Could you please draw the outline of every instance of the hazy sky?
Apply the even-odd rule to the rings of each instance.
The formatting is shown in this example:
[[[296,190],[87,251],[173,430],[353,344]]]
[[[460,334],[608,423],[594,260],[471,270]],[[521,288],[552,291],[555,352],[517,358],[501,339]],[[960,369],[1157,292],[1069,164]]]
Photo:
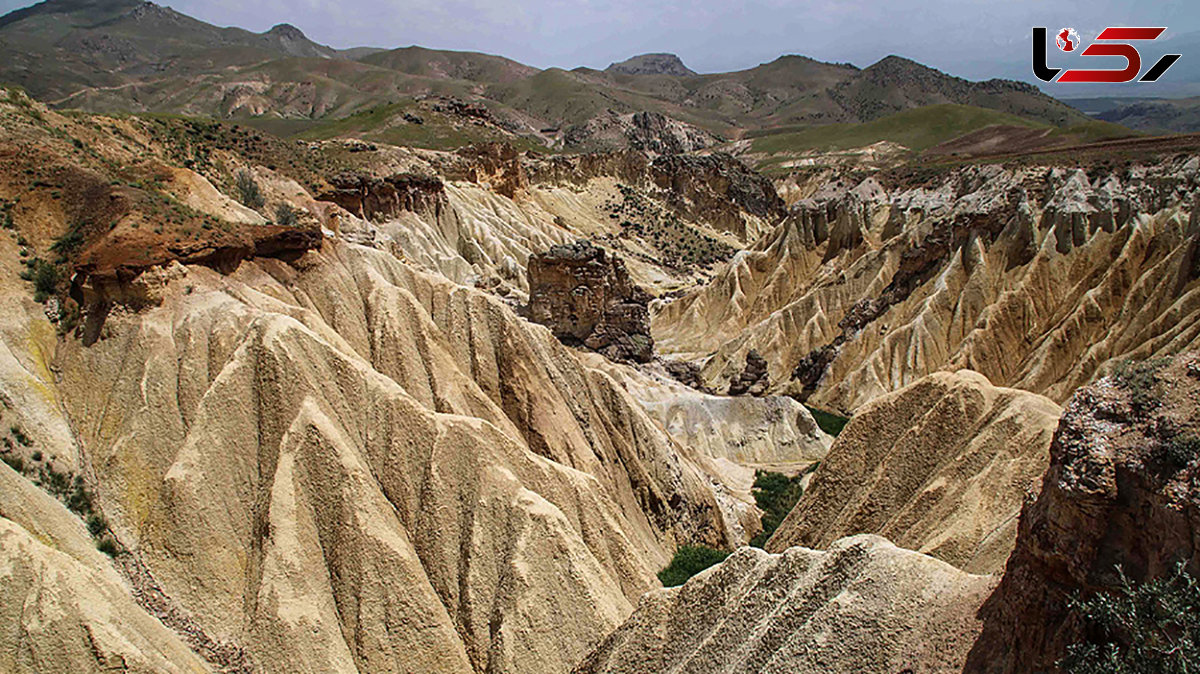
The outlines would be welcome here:
[[[1005,0],[998,2],[951,0],[790,0],[586,0],[582,2],[531,0],[506,3],[469,0],[157,0],[184,13],[218,25],[234,25],[260,32],[281,21],[296,25],[315,40],[337,47],[418,45],[496,53],[539,67],[605,66],[639,52],[666,51],[677,53],[694,70],[709,72],[747,68],[791,52],[829,61],[848,61],[863,67],[893,52],[968,78],[1014,75],[1012,68],[1027,70],[1030,26],[1075,27],[1086,41],[1107,25],[1166,25],[1176,34],[1200,30],[1200,2],[1189,0],[1158,1],[1106,0]],[[0,0],[3,12],[32,3],[20,0]]]

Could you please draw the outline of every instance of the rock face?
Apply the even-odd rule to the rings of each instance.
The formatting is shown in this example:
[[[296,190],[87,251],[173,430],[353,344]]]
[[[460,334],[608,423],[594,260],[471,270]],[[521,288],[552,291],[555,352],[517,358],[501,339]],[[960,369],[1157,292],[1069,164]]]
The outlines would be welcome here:
[[[643,367],[607,363],[600,365],[625,387],[674,439],[704,456],[744,464],[807,464],[824,459],[834,439],[821,431],[809,411],[794,400],[786,396],[742,397],[721,396],[698,391],[679,382],[671,375],[657,370],[657,366]]]
[[[765,547],[776,553],[796,544],[820,549],[845,536],[867,532],[884,536],[899,546],[929,554],[972,573],[1001,572],[1016,538],[1016,520],[1027,491],[1035,488],[1048,463],[1050,441],[1062,410],[1045,397],[1016,390],[993,387],[982,375],[967,370],[955,373],[936,373],[865,406],[837,438],[802,497]]]
[[[683,586],[655,591],[643,596],[634,614],[575,669],[576,674],[632,674],[646,672],[705,673],[709,672],[764,673],[817,672],[874,673],[958,671],[981,625],[974,614],[995,583],[991,577],[970,575],[930,557],[895,547],[880,537],[865,535],[840,540],[824,553],[797,547],[775,555],[750,547],[741,548],[722,563],[694,577]]]
[[[54,499],[8,467],[0,463],[0,625],[0,670],[11,672],[95,672],[106,671],[196,673],[213,671],[181,639],[144,611],[131,596],[107,557],[98,551],[82,522]]]
[[[646,111],[622,114],[611,109],[579,125],[573,125],[565,130],[563,141],[567,148],[579,148],[625,146],[633,150],[656,154],[680,154],[707,148],[719,142],[717,137],[699,128],[656,112]]]
[[[67,340],[56,355],[61,400],[96,472],[97,499],[116,534],[214,639],[237,643],[263,671],[565,671],[622,621],[682,540],[730,545],[725,519],[706,476],[611,377],[582,365],[578,356],[495,298],[419,272],[381,251],[334,242],[291,264],[271,259],[250,261],[228,276],[195,265],[168,283],[160,306],[109,314],[101,338],[89,345]]]
[[[1073,396],[1055,434],[1051,450],[1051,463],[1038,498],[1022,510],[1018,538],[1000,586],[984,607],[985,630],[972,653],[968,671],[1013,673],[1048,670],[1083,633],[1078,618],[1067,610],[1067,599],[1074,593],[1109,592],[1117,586],[1116,564],[1135,582],[1167,575],[1180,561],[1194,577],[1200,572],[1200,502],[1195,485],[1200,472],[1200,454],[1186,440],[1200,433],[1197,402],[1200,398],[1200,356],[1192,352],[1163,363],[1153,376],[1157,383],[1124,383],[1114,376],[1081,389]]]
[[[1092,168],[969,166],[916,182],[905,178],[859,180],[833,173],[807,186],[785,220],[731,260],[706,286],[655,308],[652,325],[659,353],[693,359],[707,356],[702,377],[708,385],[721,390],[742,372],[747,351],[755,349],[767,360],[773,393],[788,393],[825,409],[851,414],[871,400],[939,370],[975,369],[997,385],[1036,392],[1060,403],[1119,360],[1199,348],[1200,289],[1194,255],[1200,230],[1195,200],[1200,189],[1200,164],[1194,158],[1174,157]]]
[[[727,154],[718,153],[702,157],[687,155],[664,155],[655,159],[650,170],[650,178],[654,185],[665,191],[676,209],[695,216],[701,213],[717,227],[747,241],[757,238],[760,232],[751,229],[743,213],[753,215],[772,225],[786,214],[785,205],[769,180],[745,166],[741,161]]]
[[[332,202],[364,220],[382,220],[399,217],[403,212],[412,212],[437,217],[446,205],[445,189],[441,180],[433,176],[408,173],[395,174],[381,178],[369,175],[343,173],[330,178],[331,189],[318,195],[319,200]]]
[[[752,349],[746,355],[745,368],[741,374],[731,382],[728,393],[731,397],[748,394],[759,396],[764,394],[769,384],[769,378],[767,370],[767,363],[757,351]]]
[[[648,305],[651,296],[631,281],[623,261],[585,240],[573,244],[556,246],[545,253],[531,256],[528,267],[530,298],[528,311],[532,320],[550,327],[555,336],[568,343],[581,344],[616,361],[648,362],[653,356],[653,340],[650,335]]]

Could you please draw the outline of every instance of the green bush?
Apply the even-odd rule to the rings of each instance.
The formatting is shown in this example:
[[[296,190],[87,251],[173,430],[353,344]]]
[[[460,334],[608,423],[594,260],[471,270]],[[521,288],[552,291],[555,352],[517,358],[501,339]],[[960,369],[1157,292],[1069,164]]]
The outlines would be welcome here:
[[[1173,467],[1181,469],[1190,465],[1200,456],[1200,438],[1192,434],[1175,435],[1164,442],[1161,447],[1161,453],[1162,459]]]
[[[1118,566],[1120,584],[1113,593],[1098,593],[1085,600],[1077,596],[1071,600],[1070,609],[1083,618],[1087,636],[1080,642],[1068,647],[1067,656],[1057,664],[1069,674],[1180,674],[1200,672],[1200,586],[1180,564],[1170,576],[1134,584]]]
[[[60,259],[66,259],[66,257],[78,250],[84,242],[84,238],[80,225],[75,225],[65,234],[57,239],[52,245],[50,250],[59,254]]]
[[[849,422],[848,418],[840,416],[805,405],[820,429],[831,436],[837,437],[844,428]]]
[[[99,537],[107,528],[107,521],[100,515],[94,514],[87,517],[87,528],[93,537]]]
[[[1158,401],[1157,392],[1159,381],[1157,372],[1170,360],[1165,358],[1156,358],[1140,361],[1127,360],[1117,365],[1113,372],[1113,376],[1118,386],[1126,390],[1130,396],[1131,407],[1137,412],[1147,412],[1157,405]]]
[[[763,530],[750,541],[750,545],[761,548],[773,534],[800,498],[803,492],[800,475],[789,477],[780,473],[757,470],[752,492],[758,506],[763,512],[761,519]]]
[[[248,171],[242,170],[237,173],[235,180],[235,184],[239,194],[239,199],[241,203],[250,208],[255,209],[260,208],[266,203],[258,184],[253,177]]]
[[[106,536],[100,539],[97,543],[97,549],[110,557],[114,557],[117,555],[118,551],[115,541],[111,538]]]
[[[693,576],[710,567],[723,561],[730,553],[700,545],[686,545],[679,548],[668,566],[661,570],[657,575],[661,583],[666,587],[680,586]]]
[[[281,203],[275,208],[275,223],[282,226],[293,227],[297,224],[299,215],[296,209],[292,208],[289,204]]]
[[[42,302],[57,293],[61,277],[59,270],[53,265],[43,260],[37,259],[31,267],[30,278],[34,285],[34,296],[36,301]]]
[[[23,473],[25,468],[24,461],[21,457],[17,456],[4,455],[0,458],[10,467],[18,473]]]

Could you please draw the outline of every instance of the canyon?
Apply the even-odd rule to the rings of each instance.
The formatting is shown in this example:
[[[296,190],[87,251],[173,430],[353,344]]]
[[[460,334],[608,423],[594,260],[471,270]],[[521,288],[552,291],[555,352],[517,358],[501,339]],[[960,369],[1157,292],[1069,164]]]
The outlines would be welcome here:
[[[286,139],[244,121],[67,110],[0,87],[0,668],[5,671],[270,672],[1052,672],[1072,645],[1091,637],[1070,598],[1118,592],[1115,564],[1140,583],[1197,566],[1196,395],[1200,393],[1200,159],[1193,146],[1150,138],[1008,157],[915,156],[873,165],[830,162],[758,172],[706,128],[646,108],[572,120],[580,153],[537,152],[502,134],[442,150],[351,134]],[[247,48],[451,79],[486,72],[498,91],[550,73],[498,60],[399,50],[345,58],[284,27],[265,34],[222,34]],[[911,103],[897,94],[864,107],[878,83],[895,79],[911,94],[940,78],[888,58],[864,71],[808,62],[846,118],[875,118]],[[703,78],[670,54],[652,54],[611,65],[603,78]],[[1052,98],[1001,83],[955,83],[946,97],[1021,100],[1048,115],[1066,114]],[[680,586],[665,587],[657,573],[694,545],[729,554]],[[759,479],[773,474],[796,482],[800,495],[773,528]],[[442,112],[500,125],[486,106],[426,100]],[[115,24],[182,21],[172,11],[147,3]]]

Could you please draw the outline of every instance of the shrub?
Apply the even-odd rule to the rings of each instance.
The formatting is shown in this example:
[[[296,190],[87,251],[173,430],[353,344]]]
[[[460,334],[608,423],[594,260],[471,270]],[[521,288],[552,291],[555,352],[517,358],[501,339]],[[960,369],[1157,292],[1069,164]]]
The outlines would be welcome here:
[[[248,171],[242,170],[237,173],[235,180],[235,184],[239,194],[239,199],[244,205],[253,209],[261,208],[265,203],[260,187],[253,177]]]
[[[93,537],[99,537],[107,528],[107,521],[100,515],[94,514],[87,517],[87,528]]]
[[[84,240],[80,225],[75,225],[65,234],[56,240],[52,245],[50,250],[58,253],[60,258],[64,259],[82,246]]]
[[[1200,456],[1200,438],[1192,434],[1177,434],[1162,443],[1161,450],[1161,456],[1164,461],[1175,468],[1183,468],[1188,466]]]
[[[43,302],[57,292],[61,277],[57,268],[48,262],[39,259],[31,266],[30,279],[34,285],[34,296],[36,301]]]
[[[1165,358],[1156,358],[1140,361],[1127,360],[1117,365],[1113,372],[1113,376],[1118,386],[1124,389],[1129,393],[1131,406],[1135,412],[1145,412],[1156,406],[1158,402],[1158,398],[1156,394],[1159,382],[1157,373],[1169,360]]]
[[[285,203],[280,203],[275,210],[275,222],[279,225],[289,227],[293,227],[297,224],[299,215],[296,209]]]
[[[109,537],[102,537],[97,543],[97,549],[110,557],[115,557],[118,552],[115,541]]]
[[[24,461],[21,457],[17,456],[3,455],[5,456],[0,457],[6,464],[18,473],[24,473]]]
[[[761,519],[763,530],[750,541],[750,545],[762,548],[800,498],[803,492],[800,475],[789,477],[780,473],[757,470],[752,490],[757,505],[763,512]]]
[[[1099,593],[1085,600],[1077,596],[1071,600],[1070,609],[1084,619],[1087,636],[1081,641],[1068,647],[1066,657],[1057,664],[1069,674],[1167,674],[1195,672],[1200,668],[1200,586],[1185,570],[1181,562],[1170,576],[1134,584],[1118,566],[1119,586],[1113,593]]]
[[[27,447],[32,447],[34,443],[32,439],[27,435],[23,431],[20,427],[14,425],[10,427],[10,432],[20,445]]]
[[[668,566],[661,570],[657,575],[661,583],[666,587],[682,585],[693,576],[710,567],[723,561],[729,554],[728,552],[711,548],[701,545],[685,545],[678,549]]]
[[[836,438],[849,422],[848,418],[840,416],[805,405],[806,409],[810,412],[818,426],[822,431]]]

